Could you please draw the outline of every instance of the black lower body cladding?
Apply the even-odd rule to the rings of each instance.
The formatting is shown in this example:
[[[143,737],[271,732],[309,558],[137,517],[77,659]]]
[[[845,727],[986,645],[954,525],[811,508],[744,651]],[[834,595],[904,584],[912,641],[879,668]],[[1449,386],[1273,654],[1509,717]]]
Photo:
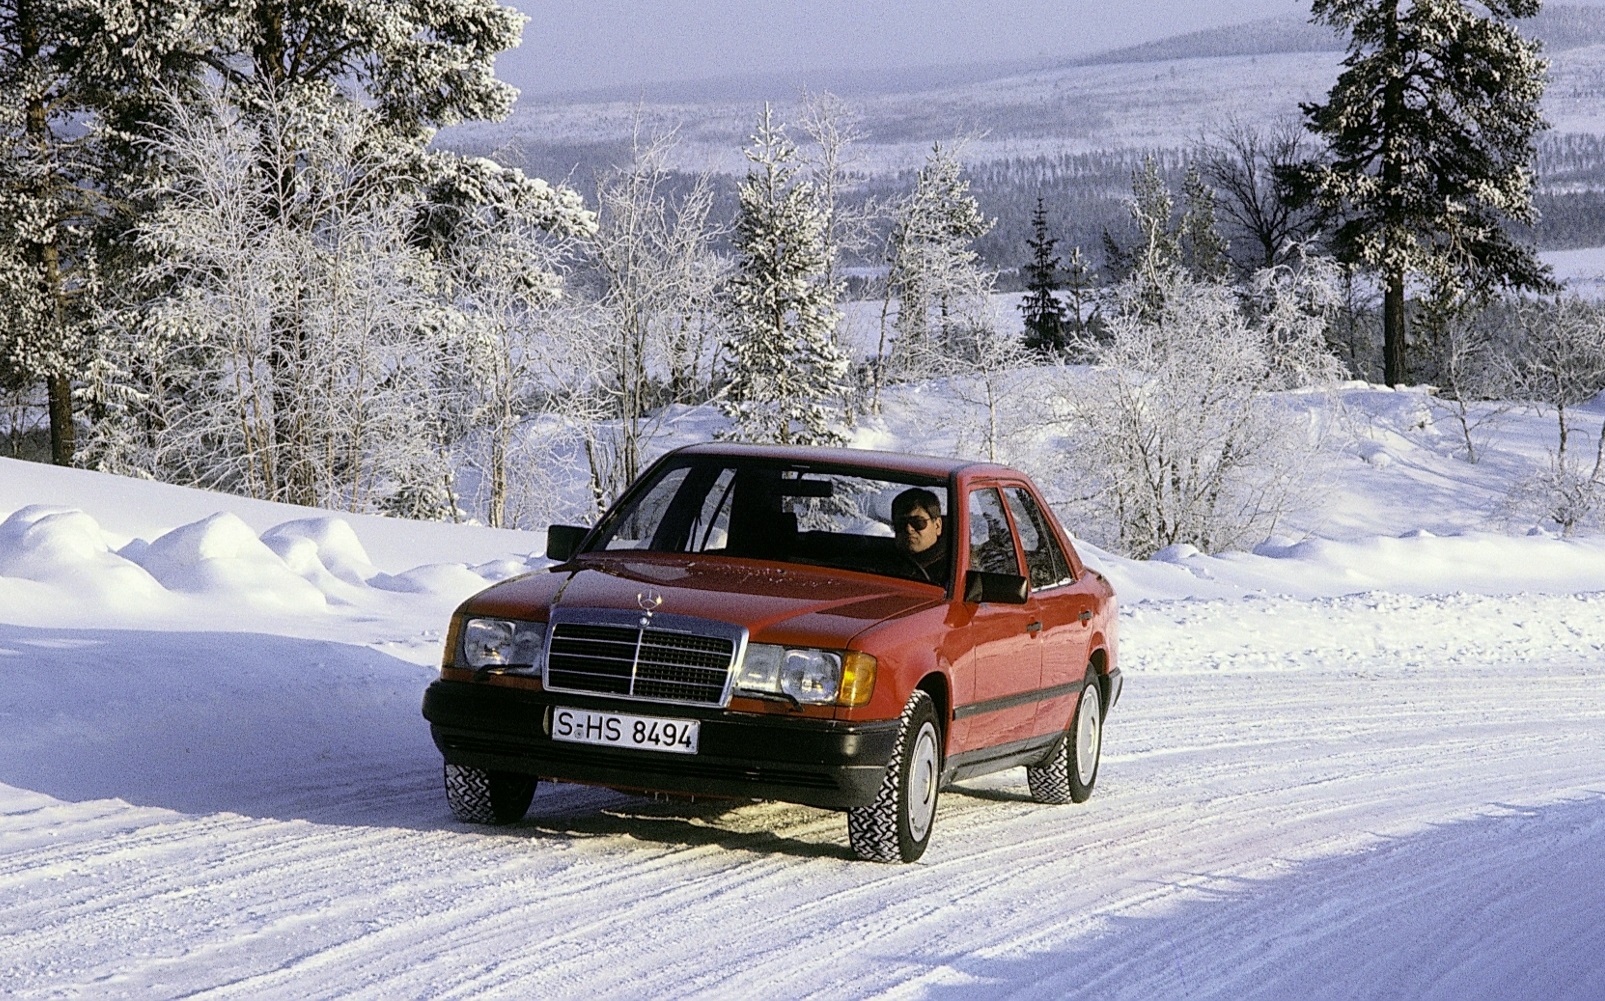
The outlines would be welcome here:
[[[422,706],[436,744],[449,763],[502,772],[514,772],[550,779],[674,794],[779,800],[835,809],[863,806],[874,799],[896,742],[898,720],[852,723],[733,712],[710,707],[625,701],[456,681],[436,681],[427,688]],[[552,707],[699,720],[700,734],[696,755],[556,741],[549,734]]]

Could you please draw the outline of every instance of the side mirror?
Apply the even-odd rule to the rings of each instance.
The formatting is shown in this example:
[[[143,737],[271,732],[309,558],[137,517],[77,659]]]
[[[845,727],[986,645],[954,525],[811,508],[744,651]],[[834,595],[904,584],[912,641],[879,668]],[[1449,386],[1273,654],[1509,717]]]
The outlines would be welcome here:
[[[566,561],[573,556],[590,529],[585,527],[564,525],[550,525],[547,534],[546,557],[561,562]]]
[[[968,603],[1024,604],[1027,600],[1027,581],[1025,577],[1013,574],[968,570],[964,582],[963,600]]]

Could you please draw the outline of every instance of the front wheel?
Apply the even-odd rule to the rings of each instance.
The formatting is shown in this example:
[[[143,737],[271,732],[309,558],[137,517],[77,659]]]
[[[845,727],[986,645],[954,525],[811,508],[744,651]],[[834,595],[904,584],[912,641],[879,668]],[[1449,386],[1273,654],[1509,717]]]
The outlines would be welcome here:
[[[448,804],[454,817],[461,822],[500,825],[515,823],[524,817],[533,798],[537,782],[536,777],[506,772],[494,772],[475,767],[448,763],[444,764],[444,785]]]
[[[1041,803],[1083,803],[1091,796],[1097,775],[1101,751],[1102,719],[1101,691],[1095,671],[1089,668],[1077,708],[1068,730],[1061,736],[1048,756],[1041,764],[1027,767],[1028,783],[1033,799]]]
[[[881,862],[912,862],[920,858],[928,844],[934,822],[941,768],[941,745],[934,707],[928,693],[916,690],[904,708],[890,764],[874,802],[867,806],[848,810],[849,841],[854,852],[862,859]]]

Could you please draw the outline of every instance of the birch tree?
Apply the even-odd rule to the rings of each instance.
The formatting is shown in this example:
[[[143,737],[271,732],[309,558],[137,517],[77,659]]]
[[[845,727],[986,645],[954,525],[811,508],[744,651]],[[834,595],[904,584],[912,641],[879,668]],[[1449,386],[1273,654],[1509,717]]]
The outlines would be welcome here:
[[[591,448],[590,465],[597,494],[611,499],[640,474],[646,449],[669,403],[703,400],[711,395],[716,347],[716,291],[728,268],[713,249],[715,227],[710,217],[713,195],[709,178],[701,175],[684,192],[672,193],[669,158],[674,142],[672,135],[646,140],[636,135],[629,164],[604,174],[598,181],[598,225],[590,244],[601,283],[597,333],[609,350],[605,378],[600,387],[614,421],[611,434],[599,429]]]

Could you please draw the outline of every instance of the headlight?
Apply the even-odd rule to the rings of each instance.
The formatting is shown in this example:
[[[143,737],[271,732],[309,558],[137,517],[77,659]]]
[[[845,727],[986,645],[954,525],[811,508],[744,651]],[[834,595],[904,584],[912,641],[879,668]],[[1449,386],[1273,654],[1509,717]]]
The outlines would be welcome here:
[[[534,669],[540,666],[546,628],[544,623],[474,618],[464,623],[462,645],[463,658],[467,666],[474,669],[493,667],[526,668]]]
[[[876,660],[868,654],[852,652],[845,653],[808,648],[790,648],[767,644],[748,644],[737,686],[738,690],[786,695],[800,703],[815,704],[836,703],[855,706],[867,703],[873,689]]]

